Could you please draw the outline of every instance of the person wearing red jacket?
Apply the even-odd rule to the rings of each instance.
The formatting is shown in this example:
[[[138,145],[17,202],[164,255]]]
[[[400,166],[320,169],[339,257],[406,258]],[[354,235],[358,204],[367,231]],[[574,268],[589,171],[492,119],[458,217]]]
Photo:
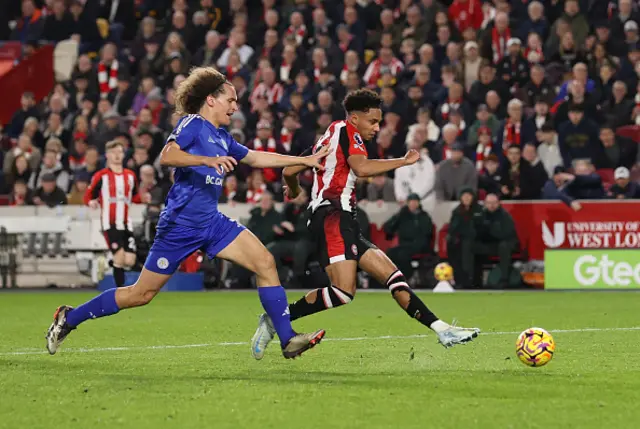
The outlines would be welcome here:
[[[449,20],[450,19],[462,34],[467,28],[472,28],[477,31],[481,26],[484,18],[480,0],[455,0],[448,9]]]

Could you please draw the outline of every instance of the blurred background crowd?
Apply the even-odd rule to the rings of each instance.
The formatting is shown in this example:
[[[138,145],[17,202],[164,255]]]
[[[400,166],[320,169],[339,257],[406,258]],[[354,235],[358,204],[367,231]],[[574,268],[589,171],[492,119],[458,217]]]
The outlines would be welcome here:
[[[43,101],[26,92],[10,123],[0,124],[3,172],[0,190],[12,205],[79,204],[93,173],[102,167],[105,143],[119,138],[127,149],[126,166],[137,173],[142,191],[151,194],[153,204],[161,205],[171,183],[171,175],[156,162],[166,137],[179,118],[173,113],[175,90],[193,66],[212,66],[224,72],[237,89],[241,110],[234,115],[230,131],[239,142],[255,150],[297,155],[314,143],[332,121],[345,118],[340,103],[346,92],[362,87],[376,89],[383,99],[383,122],[376,140],[366,143],[371,158],[399,157],[412,147],[422,153],[418,164],[358,183],[358,198],[370,203],[418,201],[418,210],[430,214],[438,201],[456,201],[465,191],[478,200],[494,194],[502,200],[560,199],[577,211],[583,199],[640,198],[637,179],[640,172],[640,1],[636,0],[374,0],[44,0],[0,0],[0,40],[21,41],[25,56],[44,45],[71,39],[79,43],[78,57],[70,80],[57,82],[53,91]],[[252,203],[269,208],[273,200],[282,200],[280,171],[240,169],[226,179],[221,203]],[[308,174],[301,179],[308,187],[312,177]]]

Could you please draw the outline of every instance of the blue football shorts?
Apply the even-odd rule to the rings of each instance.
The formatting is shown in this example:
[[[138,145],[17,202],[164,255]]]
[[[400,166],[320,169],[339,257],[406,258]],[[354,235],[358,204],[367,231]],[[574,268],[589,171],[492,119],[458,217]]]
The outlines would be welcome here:
[[[177,269],[183,260],[199,249],[205,251],[208,257],[212,258],[229,245],[246,227],[218,212],[212,218],[208,226],[200,227],[192,227],[161,220],[158,225],[155,238],[144,266],[147,270],[161,274],[173,274]]]

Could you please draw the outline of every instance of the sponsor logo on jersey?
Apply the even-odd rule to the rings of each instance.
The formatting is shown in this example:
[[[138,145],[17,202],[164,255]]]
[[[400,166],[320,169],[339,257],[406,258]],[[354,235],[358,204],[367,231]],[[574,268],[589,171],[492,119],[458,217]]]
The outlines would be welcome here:
[[[219,177],[211,176],[212,175],[207,175],[205,179],[205,184],[207,185],[222,186],[223,182],[223,178]]]
[[[359,133],[355,133],[353,137],[354,139],[354,148],[361,150],[364,150],[364,143]]]

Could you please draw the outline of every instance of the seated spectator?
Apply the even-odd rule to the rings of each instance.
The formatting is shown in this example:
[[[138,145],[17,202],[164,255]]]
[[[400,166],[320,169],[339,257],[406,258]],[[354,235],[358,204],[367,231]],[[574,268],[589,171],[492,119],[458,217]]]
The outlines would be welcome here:
[[[507,151],[507,155],[506,160],[500,171],[501,181],[501,191],[503,199],[515,199],[524,200],[539,199],[541,190],[547,179],[546,172],[541,164],[537,164],[537,168],[535,168],[526,160],[522,158],[522,151],[519,145],[511,145]],[[535,160],[535,148],[530,147],[529,151],[533,150]]]
[[[472,151],[475,152],[479,141],[479,129],[483,127],[487,128],[489,132],[489,136],[496,136],[501,125],[499,120],[494,115],[490,113],[486,104],[480,104],[476,111],[476,119],[472,124],[469,130],[467,138],[467,144]]]
[[[584,106],[580,104],[576,104],[572,103],[569,107],[569,120],[558,127],[558,135],[559,145],[565,167],[569,168],[574,160],[579,159],[588,159],[593,163],[597,163],[602,155],[602,147],[598,139],[599,132],[597,124],[585,117]]]
[[[272,194],[266,190],[262,195],[257,207],[253,208],[250,212],[250,217],[247,224],[247,228],[263,243],[268,246],[278,238],[277,227],[282,220],[282,216],[275,208]],[[235,264],[231,270],[228,279],[227,287],[250,287],[251,272]]]
[[[33,195],[33,203],[38,206],[42,206],[45,205],[51,208],[61,205],[67,205],[67,198],[65,193],[61,188],[56,185],[56,176],[52,173],[46,173],[41,176],[40,186],[35,191]]]
[[[282,215],[282,221],[278,224],[274,225],[274,229],[279,239],[268,244],[268,249],[273,255],[279,269],[282,266],[284,259],[292,258],[293,279],[286,285],[289,287],[300,287],[304,285],[304,281],[306,274],[307,263],[311,254],[315,248],[315,243],[311,240],[307,225],[309,218],[309,212],[306,210],[309,200],[307,193],[302,189],[300,194],[294,199],[285,205]]]
[[[388,256],[406,276],[406,278],[411,278],[413,272],[413,268],[411,264],[412,256],[419,254],[429,254],[433,253],[433,223],[428,213],[423,210],[420,204],[420,197],[416,194],[409,194],[406,205],[400,209],[400,211],[390,218],[383,226],[385,233],[389,236],[397,235],[399,240],[398,245],[387,250]]]
[[[64,192],[69,189],[70,177],[69,173],[63,168],[62,164],[58,159],[58,153],[53,150],[46,151],[41,164],[32,174],[29,181],[29,186],[32,190],[40,187],[44,176],[51,175],[56,183],[57,187],[61,189]]]
[[[388,177],[384,174],[383,174],[372,177],[367,187],[367,200],[377,202],[380,204],[383,202],[395,202],[394,183],[394,179]]]
[[[618,80],[613,84],[612,97],[602,105],[602,109],[605,120],[615,129],[621,126],[632,124],[632,113],[635,107],[634,101],[627,98],[627,86],[625,82]]]
[[[13,184],[12,188],[9,205],[12,206],[20,206],[33,205],[33,190],[29,189],[26,183],[22,180],[18,180]]]
[[[26,120],[31,117],[38,117],[38,112],[35,106],[36,102],[34,94],[31,92],[24,92],[21,97],[20,103],[21,107],[14,113],[10,122],[7,127],[7,132],[11,138],[18,138],[21,133],[22,133]]]
[[[474,287],[473,281],[474,269],[474,261],[472,248],[477,234],[477,229],[480,224],[482,217],[482,207],[478,204],[475,193],[471,188],[465,188],[461,190],[459,198],[460,203],[453,211],[451,215],[447,237],[447,248],[448,258],[454,271],[455,283],[457,288],[469,288]],[[494,154],[495,160],[492,161],[497,166],[497,158]]]
[[[546,101],[548,103],[552,103],[555,98],[555,91],[545,78],[545,70],[543,66],[539,64],[532,66],[530,72],[530,78],[523,88],[524,100],[525,104],[530,107],[534,105],[535,101],[539,99]]]
[[[507,43],[508,55],[505,55],[501,61],[497,64],[498,74],[508,88],[511,94],[515,94],[520,89],[527,83],[529,76],[529,64],[522,54],[522,46],[520,38],[511,37]]]
[[[640,198],[640,186],[635,182],[630,181],[630,173],[628,169],[624,167],[618,167],[614,173],[615,184],[611,186],[607,195],[611,198],[620,199],[635,199]]]
[[[540,143],[537,149],[538,153],[538,156],[546,171],[549,177],[554,176],[555,166],[564,165],[558,142],[558,136],[552,122],[546,122],[536,133],[536,140]]]
[[[28,161],[26,157],[21,154],[15,158],[9,174],[5,174],[5,181],[6,185],[9,189],[13,189],[13,184],[19,181],[26,183],[28,182],[31,176],[32,172]]]
[[[591,163],[587,161],[580,160],[576,162],[575,175],[567,173],[565,168],[561,166],[556,167],[553,177],[547,181],[543,189],[542,199],[559,200],[564,202],[576,211],[580,210],[583,206],[576,200],[581,199],[598,199],[603,198],[605,194],[600,176],[596,174]]]
[[[438,201],[456,201],[461,189],[470,188],[476,191],[478,179],[474,164],[469,159],[464,157],[464,147],[462,143],[454,143],[451,148],[451,153],[450,158],[443,161],[439,164],[436,174],[435,190]]]
[[[527,162],[531,168],[530,173],[527,173],[526,178],[531,183],[528,187],[532,188],[532,193],[530,194],[528,199],[536,199],[540,198],[543,187],[549,177],[542,162],[538,155],[535,144],[529,143],[522,148],[522,159]],[[521,199],[525,199],[526,192],[522,191]]]
[[[41,9],[36,8],[35,2],[32,0],[22,0],[22,14],[20,19],[16,23],[11,34],[11,40],[19,41],[25,43],[30,41],[39,40],[43,32],[45,20]]]
[[[550,113],[550,107],[547,101],[542,98],[539,98],[535,100],[533,115],[523,121],[522,132],[522,139],[524,143],[535,143],[537,147],[541,143],[537,138],[537,133],[545,123],[552,121],[552,117]]]
[[[74,175],[74,180],[71,191],[67,196],[67,201],[69,205],[84,205],[84,196],[87,189],[89,185],[89,176],[87,172],[82,172]]]
[[[478,179],[478,189],[483,191],[487,194],[491,193],[500,194],[502,186],[502,177],[499,168],[499,162],[498,158],[495,154],[491,154],[484,161],[482,170],[480,172]]]
[[[606,124],[600,128],[600,142],[604,150],[604,156],[597,163],[598,168],[617,168],[621,166],[631,169],[635,164],[638,153],[638,143],[615,134],[613,126]]]
[[[509,278],[512,268],[512,255],[518,248],[519,242],[513,219],[509,213],[501,206],[499,198],[496,194],[488,194],[484,201],[484,208],[477,224],[477,230],[472,248],[472,256],[474,268],[474,284],[481,284],[481,280],[477,275],[482,273],[483,259],[496,255],[499,259],[498,265],[500,276],[497,286],[505,289],[509,284]]]
[[[504,156],[509,148],[514,145],[520,146],[526,142],[522,138],[523,112],[523,105],[521,101],[517,99],[513,99],[508,102],[507,109],[508,117],[502,124],[496,136],[496,146],[494,149],[500,158]]]

